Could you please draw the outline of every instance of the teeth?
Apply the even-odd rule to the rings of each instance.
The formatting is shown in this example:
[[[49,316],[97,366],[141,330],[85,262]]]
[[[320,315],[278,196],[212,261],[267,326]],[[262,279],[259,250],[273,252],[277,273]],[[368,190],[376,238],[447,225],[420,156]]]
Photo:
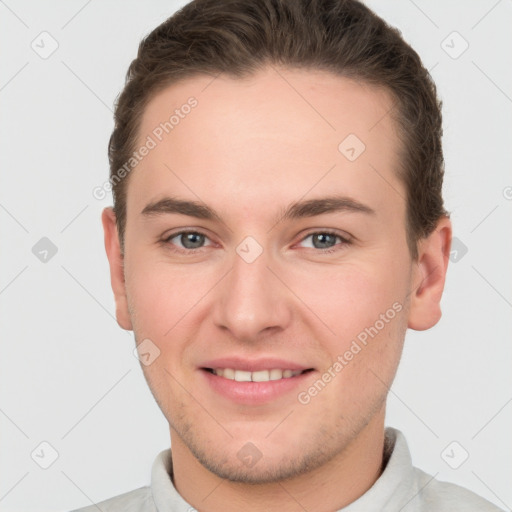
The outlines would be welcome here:
[[[283,378],[289,378],[301,374],[301,370],[294,371],[287,369],[284,370],[280,369],[263,370],[251,372],[250,371],[236,370],[229,368],[221,368],[217,369],[213,369],[213,373],[218,376],[220,376],[230,380],[234,380],[240,382],[266,382],[275,380],[279,380]]]
[[[279,369],[271,369],[269,373],[269,379],[272,380],[278,380],[282,378],[283,378],[283,371]]]
[[[234,380],[235,376],[235,370],[226,368],[228,369],[225,369],[221,370],[223,373],[222,377],[232,380]]]
[[[251,380],[255,382],[264,382],[269,381],[269,371],[267,370],[261,370],[263,371],[258,371],[252,372],[252,376]]]
[[[247,371],[236,370],[234,373],[234,380],[240,382],[249,382],[252,380],[251,377],[251,372]]]

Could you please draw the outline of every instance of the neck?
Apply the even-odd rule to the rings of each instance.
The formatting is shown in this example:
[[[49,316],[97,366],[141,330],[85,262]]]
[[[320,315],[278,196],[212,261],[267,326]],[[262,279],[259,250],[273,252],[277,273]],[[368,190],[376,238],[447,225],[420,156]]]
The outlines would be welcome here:
[[[299,509],[323,512],[341,509],[362,496],[378,479],[382,471],[384,440],[384,410],[381,410],[350,443],[346,448],[326,464],[309,472],[290,479],[264,484],[248,484],[233,482],[220,478],[202,466],[175,431],[171,428],[171,438],[173,469],[173,481],[176,489],[184,499],[198,510],[209,512],[233,512],[241,510],[245,512],[254,512],[263,510],[285,512],[295,511]]]

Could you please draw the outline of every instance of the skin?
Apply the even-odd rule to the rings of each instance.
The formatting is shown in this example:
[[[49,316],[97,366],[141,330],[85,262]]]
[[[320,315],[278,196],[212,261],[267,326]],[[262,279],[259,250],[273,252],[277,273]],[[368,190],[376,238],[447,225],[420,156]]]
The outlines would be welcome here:
[[[112,208],[105,209],[102,216],[119,326],[134,331],[137,344],[148,337],[160,350],[160,356],[142,369],[152,392],[170,426],[175,486],[184,499],[200,511],[262,511],[336,510],[350,504],[371,487],[381,473],[386,397],[400,360],[406,329],[425,330],[438,323],[451,239],[451,222],[443,217],[432,234],[418,243],[419,257],[413,262],[406,242],[404,187],[397,177],[400,149],[394,120],[387,114],[393,103],[387,91],[320,71],[266,68],[246,79],[194,77],[167,87],[149,102],[140,125],[140,142],[192,95],[199,104],[143,159],[128,178],[125,253],[122,257]],[[314,369],[300,389],[258,406],[237,404],[211,390],[198,367],[205,360],[233,355],[252,359],[265,356],[287,359]],[[396,302],[403,308],[306,406],[298,401],[296,392],[307,390],[350,346],[359,333],[376,322]],[[374,212],[338,211],[297,219],[281,219],[284,208],[297,201],[336,195],[348,197],[371,208]],[[142,215],[144,207],[167,196],[201,202],[216,211],[220,219],[207,220],[180,214]],[[340,143],[351,132],[364,142],[366,149],[353,163],[337,150]],[[235,250],[246,236],[252,236],[264,251],[253,263],[247,263]],[[183,228],[206,235],[204,246],[191,254],[181,237],[168,238]],[[258,448],[262,458],[250,468],[236,454],[249,441]],[[310,234],[328,230],[351,241],[328,237],[331,247],[324,250]]]

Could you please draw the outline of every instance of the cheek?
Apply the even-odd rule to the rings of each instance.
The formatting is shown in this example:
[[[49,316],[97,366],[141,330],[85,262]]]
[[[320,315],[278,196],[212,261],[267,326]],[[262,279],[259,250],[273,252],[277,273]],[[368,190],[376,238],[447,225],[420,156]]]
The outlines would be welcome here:
[[[302,278],[302,285],[297,293],[322,322],[316,321],[316,337],[321,340],[328,357],[323,368],[325,378],[333,382],[328,392],[317,403],[334,412],[342,404],[346,410],[354,408],[377,407],[392,381],[401,355],[407,321],[405,298],[407,294],[407,278],[399,263],[391,260],[378,265],[375,261],[333,267]]]
[[[190,271],[185,274],[182,270],[173,270],[169,265],[133,251],[126,262],[126,288],[135,330],[141,335],[158,339],[164,339],[165,335],[180,321],[201,297],[201,277]]]
[[[402,272],[387,265],[366,264],[359,262],[355,264],[346,263],[338,266],[330,265],[297,275],[289,277],[290,281],[294,281],[292,288],[297,295],[312,312],[331,332],[339,340],[354,336],[363,329],[372,325],[397,302],[402,304],[407,286]],[[389,314],[394,316],[395,310]]]
[[[369,306],[367,300],[361,304],[368,310],[340,311],[335,325],[336,336],[323,336],[323,347],[328,353],[330,359],[310,383],[302,390],[303,394],[298,397],[301,404],[311,401],[325,418],[343,419],[355,425],[366,420],[371,413],[375,413],[384,402],[394,378],[401,356],[407,323],[406,307],[398,302],[387,304]]]

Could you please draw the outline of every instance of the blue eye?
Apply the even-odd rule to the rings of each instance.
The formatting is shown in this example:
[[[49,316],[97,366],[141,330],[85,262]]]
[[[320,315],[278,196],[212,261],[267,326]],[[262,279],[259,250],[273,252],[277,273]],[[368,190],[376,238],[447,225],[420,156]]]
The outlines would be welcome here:
[[[205,241],[210,240],[203,234],[198,232],[192,231],[183,231],[174,234],[165,239],[164,242],[177,246],[177,248],[186,252],[191,252],[195,250],[195,249],[199,249],[205,246]]]
[[[322,250],[332,249],[339,245],[344,245],[349,243],[349,241],[337,234],[332,232],[326,231],[317,232],[311,233],[302,239],[302,244],[303,243],[310,238],[310,242],[305,246],[312,248]],[[339,239],[340,243],[336,243]]]
[[[214,245],[211,241],[205,234],[195,231],[180,231],[169,236],[161,241],[173,251],[185,254],[190,254],[209,246]],[[303,238],[299,244],[307,248],[316,249],[321,253],[323,252],[330,253],[342,248],[346,245],[350,245],[350,241],[336,233],[328,231],[318,231],[309,234]]]

